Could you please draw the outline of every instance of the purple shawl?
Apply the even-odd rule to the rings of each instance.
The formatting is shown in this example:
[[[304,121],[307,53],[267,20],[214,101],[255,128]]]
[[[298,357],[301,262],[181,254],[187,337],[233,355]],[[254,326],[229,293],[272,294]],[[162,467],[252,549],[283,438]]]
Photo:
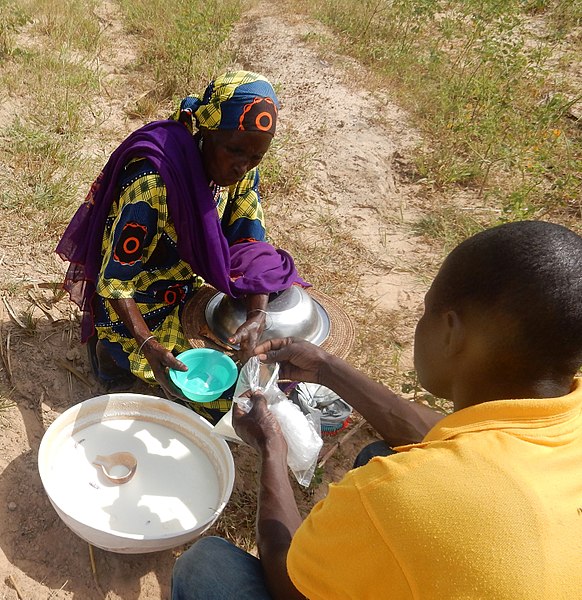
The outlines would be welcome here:
[[[223,233],[195,139],[183,124],[170,120],[152,122],[134,132],[115,150],[83,203],[73,217],[56,249],[60,257],[70,262],[64,284],[72,299],[83,310],[82,341],[86,341],[93,331],[92,302],[101,265],[101,248],[106,219],[119,193],[118,183],[121,171],[130,160],[138,157],[148,159],[159,173],[166,187],[168,209],[176,230],[180,257],[192,267],[193,271],[214,287],[232,297],[239,297],[246,294],[263,294],[285,290],[293,284],[308,285],[298,275],[291,255],[264,242],[243,242],[230,247]]]

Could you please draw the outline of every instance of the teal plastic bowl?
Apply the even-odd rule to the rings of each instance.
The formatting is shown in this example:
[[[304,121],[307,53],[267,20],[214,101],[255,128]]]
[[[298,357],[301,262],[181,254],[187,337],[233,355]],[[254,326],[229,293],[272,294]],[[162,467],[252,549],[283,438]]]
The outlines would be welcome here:
[[[232,359],[222,352],[206,348],[187,350],[176,357],[188,367],[188,371],[169,370],[170,379],[181,390],[185,397],[193,401],[203,403],[210,402],[219,398],[221,394],[235,383],[238,373],[236,365]]]

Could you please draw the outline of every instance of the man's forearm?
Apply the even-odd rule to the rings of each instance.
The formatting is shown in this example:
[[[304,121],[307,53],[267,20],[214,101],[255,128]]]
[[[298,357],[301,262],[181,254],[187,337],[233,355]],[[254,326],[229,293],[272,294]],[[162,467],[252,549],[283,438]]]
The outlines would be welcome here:
[[[257,546],[270,593],[276,600],[299,599],[304,598],[293,585],[287,574],[286,561],[292,538],[302,520],[297,507],[289,478],[286,462],[286,453],[281,451],[279,447],[268,447],[262,451],[262,457],[257,516]]]
[[[432,426],[446,416],[423,405],[405,400],[395,394],[385,386],[372,380],[344,361],[332,355],[320,372],[321,384],[333,390],[363,416],[380,434],[390,446],[420,442]]]

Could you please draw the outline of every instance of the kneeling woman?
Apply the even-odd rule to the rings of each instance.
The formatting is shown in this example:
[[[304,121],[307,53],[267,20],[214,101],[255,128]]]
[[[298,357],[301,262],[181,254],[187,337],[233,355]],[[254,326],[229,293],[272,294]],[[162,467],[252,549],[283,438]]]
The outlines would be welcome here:
[[[174,356],[190,347],[179,322],[183,305],[205,281],[232,297],[246,297],[247,319],[230,341],[240,345],[243,356],[251,354],[264,328],[268,295],[302,282],[289,255],[266,244],[263,214],[258,191],[259,174],[257,169],[275,134],[278,102],[271,84],[261,76],[244,70],[225,74],[210,83],[202,97],[190,96],[184,99],[174,118],[148,124],[130,135],[114,152],[69,225],[56,250],[70,264],[64,285],[83,312],[82,341],[89,341],[98,375],[105,381],[116,381],[121,373],[132,374],[150,383],[157,383],[170,395],[177,395],[167,375],[167,368],[187,370]]]

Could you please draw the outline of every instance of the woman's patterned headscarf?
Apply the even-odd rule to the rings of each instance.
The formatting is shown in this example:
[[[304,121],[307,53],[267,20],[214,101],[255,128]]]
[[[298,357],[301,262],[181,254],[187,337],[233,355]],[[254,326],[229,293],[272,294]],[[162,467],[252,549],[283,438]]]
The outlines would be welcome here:
[[[183,98],[178,113],[173,117],[185,124],[192,130],[194,125],[199,128],[265,132],[274,135],[279,104],[273,88],[266,78],[253,72],[245,71],[235,71],[226,73],[218,77],[209,84],[202,97],[194,95]]]

